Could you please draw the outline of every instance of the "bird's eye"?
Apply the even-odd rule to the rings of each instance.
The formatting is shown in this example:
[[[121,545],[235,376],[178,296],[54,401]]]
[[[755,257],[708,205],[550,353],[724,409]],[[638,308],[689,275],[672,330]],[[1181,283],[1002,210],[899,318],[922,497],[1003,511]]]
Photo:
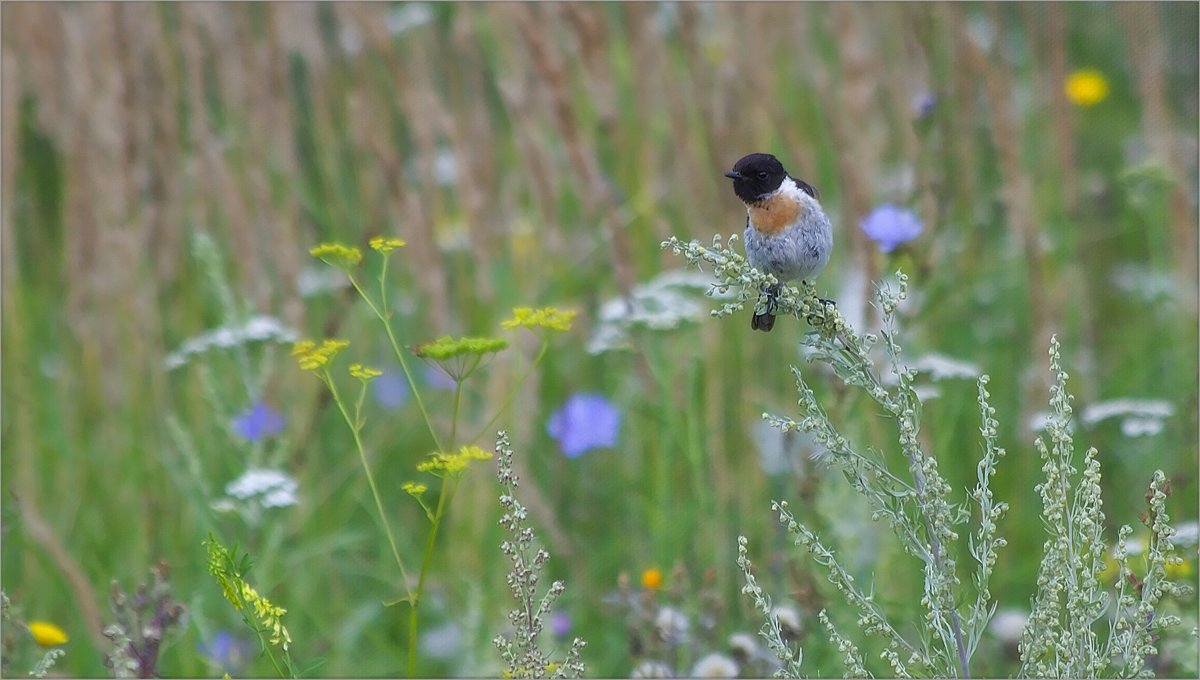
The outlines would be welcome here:
[[[761,179],[765,179],[768,177],[768,173],[765,171],[760,171],[757,176]]]

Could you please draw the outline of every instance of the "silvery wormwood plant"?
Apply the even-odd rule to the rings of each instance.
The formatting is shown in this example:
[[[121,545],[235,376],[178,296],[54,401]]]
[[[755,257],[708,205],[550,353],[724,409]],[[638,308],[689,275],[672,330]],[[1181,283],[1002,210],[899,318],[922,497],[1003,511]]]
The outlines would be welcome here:
[[[793,367],[802,417],[798,420],[763,414],[772,425],[784,431],[800,430],[811,434],[852,486],[870,504],[873,519],[886,521],[905,551],[922,561],[924,590],[920,602],[926,613],[917,623],[918,641],[902,635],[881,606],[858,584],[832,551],[780,501],[772,504],[782,524],[827,572],[829,580],[855,610],[862,633],[883,639],[881,657],[895,676],[970,677],[970,661],[996,608],[988,586],[998,551],[1007,543],[996,531],[1008,505],[993,498],[989,483],[1004,449],[998,445],[995,410],[988,404],[987,375],[977,379],[983,454],[977,466],[977,484],[968,492],[977,516],[966,539],[974,565],[972,590],[962,587],[954,548],[973,513],[968,505],[951,501],[951,488],[939,472],[937,460],[923,451],[918,438],[922,405],[913,387],[915,372],[902,364],[895,322],[896,308],[906,296],[907,277],[897,272],[898,286],[877,286],[876,299],[884,321],[879,335],[854,333],[834,307],[821,303],[810,284],[782,287],[777,312],[807,319],[812,328],[800,341],[811,350],[810,360],[826,363],[845,384],[862,389],[893,418],[906,470],[898,473],[879,450],[860,450],[833,425],[799,370]],[[1145,657],[1156,653],[1156,632],[1180,621],[1155,609],[1162,596],[1190,594],[1189,588],[1166,579],[1165,566],[1177,563],[1165,508],[1166,490],[1162,471],[1155,471],[1148,494],[1151,535],[1145,578],[1139,581],[1128,567],[1123,544],[1132,531],[1127,525],[1120,529],[1116,557],[1119,567],[1117,596],[1109,598],[1099,579],[1105,563],[1099,463],[1094,448],[1084,454],[1082,475],[1074,466],[1074,447],[1070,431],[1071,407],[1057,339],[1051,339],[1050,358],[1055,381],[1050,400],[1052,415],[1045,430],[1050,442],[1036,441],[1046,479],[1036,487],[1043,503],[1042,520],[1048,532],[1031,613],[1021,640],[1021,676],[1090,677],[1099,675],[1146,676]],[[757,297],[761,285],[775,283],[774,277],[754,269],[734,248],[735,235],[723,243],[718,235],[710,247],[672,238],[662,244],[694,265],[713,268],[715,291],[735,297],[712,312],[714,317],[728,317]],[[744,590],[767,619],[760,633],[783,663],[778,675],[800,676],[802,650],[792,650],[783,640],[768,596],[754,578],[744,536],[740,537],[738,563],[747,581]],[[870,676],[857,645],[838,631],[823,610],[818,618],[843,659],[848,676]],[[881,338],[895,384],[888,387],[869,353]],[[1109,631],[1102,641],[1094,626],[1106,618]]]

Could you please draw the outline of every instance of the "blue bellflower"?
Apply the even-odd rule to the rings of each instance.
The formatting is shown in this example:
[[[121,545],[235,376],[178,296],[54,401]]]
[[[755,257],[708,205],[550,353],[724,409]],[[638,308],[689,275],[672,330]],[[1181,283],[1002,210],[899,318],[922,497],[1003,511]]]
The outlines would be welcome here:
[[[581,393],[572,396],[557,410],[551,416],[547,426],[547,431],[559,444],[565,456],[574,458],[591,449],[613,447],[616,443],[621,417],[619,410],[607,399],[597,394]]]
[[[283,432],[286,421],[282,415],[271,408],[264,401],[258,401],[250,408],[234,417],[233,424],[235,431],[245,439],[251,442],[256,442]]]
[[[877,207],[865,218],[860,223],[860,227],[867,236],[879,244],[881,252],[889,253],[899,245],[915,238],[922,232],[923,226],[918,217],[910,210],[890,203],[886,203]]]

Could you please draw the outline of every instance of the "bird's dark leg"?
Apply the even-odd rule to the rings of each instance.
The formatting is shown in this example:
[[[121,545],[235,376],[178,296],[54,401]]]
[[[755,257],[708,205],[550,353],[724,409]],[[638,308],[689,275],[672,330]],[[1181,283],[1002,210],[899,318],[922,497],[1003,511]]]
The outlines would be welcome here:
[[[817,299],[824,307],[836,307],[836,302],[830,299],[818,298]],[[823,319],[823,316],[809,314],[806,318],[810,325],[816,325],[815,321],[818,320]]]

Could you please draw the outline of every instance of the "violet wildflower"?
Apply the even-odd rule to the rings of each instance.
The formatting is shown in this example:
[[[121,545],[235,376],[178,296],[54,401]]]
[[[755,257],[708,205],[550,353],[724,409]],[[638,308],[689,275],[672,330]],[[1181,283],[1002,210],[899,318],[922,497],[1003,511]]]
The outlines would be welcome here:
[[[371,382],[370,388],[375,401],[385,408],[392,410],[399,410],[406,405],[411,395],[407,380],[401,372],[388,370]]]
[[[572,628],[572,622],[570,616],[565,612],[560,610],[554,612],[550,618],[550,628],[554,637],[559,640],[566,640],[570,633]]]
[[[258,401],[252,406],[235,417],[233,423],[234,430],[245,439],[251,442],[256,442],[278,434],[282,432],[286,422],[283,416],[262,401]]]
[[[575,458],[587,451],[596,448],[612,447],[616,443],[621,417],[619,410],[606,398],[597,394],[581,393],[573,395],[557,410],[552,414],[547,426],[547,431],[560,445],[564,454],[569,458]]]
[[[235,635],[231,632],[222,630],[216,633],[210,642],[201,642],[198,646],[199,653],[218,670],[228,675],[240,675],[251,658],[252,649],[248,641]]]
[[[916,119],[920,120],[926,118],[932,113],[938,102],[938,98],[935,93],[928,91],[922,91],[912,98],[912,108]]]
[[[876,208],[860,222],[860,227],[867,236],[879,244],[881,252],[889,253],[899,245],[915,238],[922,232],[923,226],[916,214],[906,208],[886,203]]]

